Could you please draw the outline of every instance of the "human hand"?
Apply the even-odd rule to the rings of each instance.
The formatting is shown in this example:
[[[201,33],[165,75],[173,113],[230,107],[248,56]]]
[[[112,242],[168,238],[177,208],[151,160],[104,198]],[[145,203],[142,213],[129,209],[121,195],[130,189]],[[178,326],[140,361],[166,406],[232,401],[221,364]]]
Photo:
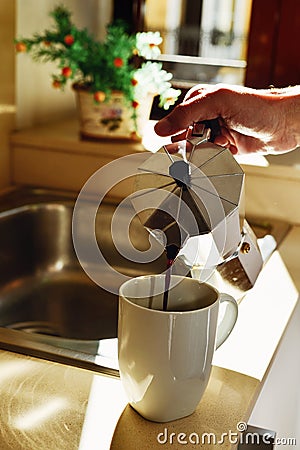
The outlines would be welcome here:
[[[221,129],[221,134],[215,138],[215,143],[228,148],[234,154],[256,153],[283,153],[296,148],[300,143],[300,92],[299,87],[275,90],[276,89],[258,90],[241,86],[221,85],[195,85],[187,94],[183,102],[179,105],[167,116],[159,121],[155,126],[156,133],[161,136],[169,136],[174,135],[171,140],[176,141],[184,138],[188,127],[194,122],[218,118]]]

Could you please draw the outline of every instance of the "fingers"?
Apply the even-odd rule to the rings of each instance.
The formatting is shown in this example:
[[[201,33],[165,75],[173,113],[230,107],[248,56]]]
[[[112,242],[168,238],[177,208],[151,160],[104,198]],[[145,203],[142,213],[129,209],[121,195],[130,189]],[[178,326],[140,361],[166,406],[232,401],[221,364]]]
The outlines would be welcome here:
[[[234,143],[229,142],[227,138],[225,136],[221,135],[217,136],[213,143],[222,147],[228,148],[231,152],[234,155],[238,153],[238,149]],[[178,152],[180,148],[175,144],[186,138],[186,132],[182,133],[172,136],[171,141],[172,139],[172,144],[168,144],[168,152],[171,154],[179,153]],[[192,144],[188,142],[186,142],[186,150],[187,152],[191,152],[193,148]]]
[[[179,105],[167,116],[159,121],[155,126],[155,131],[158,135],[163,136],[168,136],[176,134],[183,131],[194,122],[205,120],[213,119],[219,115],[214,112],[215,108],[206,109],[204,105],[199,105],[198,103],[190,104],[182,103],[184,104]]]
[[[171,139],[172,142],[177,142],[183,140],[185,140],[187,135],[187,130],[184,130],[184,131],[172,136]]]
[[[229,146],[230,143],[228,139],[223,135],[220,135],[215,138],[214,143],[220,146],[226,147]]]
[[[189,117],[185,117],[180,111],[181,105],[175,108],[170,114],[162,119],[158,122],[156,124],[154,128],[155,132],[160,136],[168,136],[176,134],[181,131],[185,130],[192,122],[191,122]]]
[[[155,132],[161,136],[170,136],[181,132],[194,122],[205,120],[213,119],[220,116],[222,104],[222,102],[216,100],[214,93],[204,89],[198,89],[187,94],[190,96],[182,103],[175,107],[173,111],[155,125]]]
[[[231,138],[230,139],[229,147],[228,147],[233,154],[241,154],[258,153],[256,152],[262,153],[264,152],[265,146],[264,142],[254,137],[248,136],[238,132],[231,130],[230,133]]]
[[[238,154],[238,149],[237,147],[233,145],[229,145],[229,149],[232,154],[234,155]]]
[[[185,102],[186,101],[190,99],[196,97],[194,96],[199,96],[199,94],[205,94],[205,92],[211,91],[215,89],[215,87],[211,85],[205,84],[200,84],[193,86],[186,94],[183,101]]]
[[[238,150],[233,137],[225,127],[221,127],[221,132],[224,134],[217,135],[214,141],[214,144],[227,148],[231,151],[232,154],[237,154]],[[185,131],[171,137],[172,144],[168,145],[168,151],[173,154],[179,152],[177,151],[181,148],[174,144],[176,144],[181,141],[186,139],[187,132]],[[193,149],[192,143],[186,142],[186,151],[189,152]]]

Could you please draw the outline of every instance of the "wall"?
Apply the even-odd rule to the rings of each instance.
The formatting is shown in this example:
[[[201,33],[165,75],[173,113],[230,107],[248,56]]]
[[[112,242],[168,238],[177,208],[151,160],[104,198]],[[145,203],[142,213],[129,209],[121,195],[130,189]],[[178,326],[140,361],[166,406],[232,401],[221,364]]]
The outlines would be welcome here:
[[[71,88],[67,87],[64,92],[57,90],[52,87],[51,73],[57,73],[56,65],[52,63],[45,64],[34,62],[27,54],[18,54],[16,62],[16,98],[18,107],[16,124],[18,129],[68,117],[75,114],[75,99]],[[59,2],[55,0],[45,0],[41,2],[34,0],[17,0],[17,16],[16,35],[29,37],[35,32],[40,32],[52,26],[52,20],[48,14]],[[110,14],[110,2],[102,0],[63,0],[63,4],[72,11],[74,22],[80,27],[86,27],[97,36],[103,33]]]
[[[14,88],[15,72],[15,64],[13,40],[15,31],[14,27],[15,19],[15,0],[5,1],[0,2],[0,43],[1,65],[0,101],[0,189],[10,184],[9,140],[9,135],[15,124],[15,93]]]
[[[45,0],[41,2],[34,0],[13,0],[5,1],[1,0],[0,5],[0,51],[1,55],[0,90],[0,189],[11,185],[9,137],[12,131],[17,128],[22,128],[64,117],[75,113],[75,103],[72,91],[68,89],[63,93],[52,89],[50,80],[51,66],[46,64],[42,65],[33,62],[26,54],[16,55],[14,47],[14,38],[21,35],[30,35],[34,32],[43,30],[51,22],[47,14],[58,2],[57,0]],[[74,12],[74,21],[81,26],[87,26],[99,37],[104,36],[106,23],[110,21],[112,12],[111,2],[107,0],[64,0],[64,4]]]

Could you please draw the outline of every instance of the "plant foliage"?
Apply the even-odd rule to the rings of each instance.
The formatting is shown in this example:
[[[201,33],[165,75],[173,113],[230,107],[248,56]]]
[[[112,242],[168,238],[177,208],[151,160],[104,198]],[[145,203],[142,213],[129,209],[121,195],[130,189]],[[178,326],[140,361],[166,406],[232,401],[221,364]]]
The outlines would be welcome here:
[[[23,37],[15,40],[16,50],[20,52],[27,52],[35,61],[46,62],[50,61],[56,62],[58,71],[52,75],[52,83],[54,87],[63,89],[68,82],[76,83],[89,89],[94,95],[95,101],[106,101],[114,90],[121,91],[131,106],[135,109],[147,93],[160,96],[160,106],[168,109],[170,105],[174,104],[180,94],[179,90],[173,89],[170,82],[172,75],[161,68],[162,64],[150,60],[155,58],[160,54],[159,45],[162,41],[159,32],[138,33],[133,35],[128,34],[124,23],[116,22],[108,25],[105,40],[100,42],[85,28],[80,30],[73,22],[71,13],[64,5],[56,6],[50,13],[54,23],[52,28],[40,33],[34,33],[32,37],[28,38]]]

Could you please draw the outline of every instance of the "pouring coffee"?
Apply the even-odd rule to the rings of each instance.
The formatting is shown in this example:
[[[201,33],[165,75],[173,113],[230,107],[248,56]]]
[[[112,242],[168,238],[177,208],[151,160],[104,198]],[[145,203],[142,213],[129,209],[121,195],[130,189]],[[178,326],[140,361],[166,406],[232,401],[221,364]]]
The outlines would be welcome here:
[[[216,120],[192,124],[188,129],[185,140],[164,146],[157,152],[149,157],[139,168],[139,172],[135,179],[134,192],[131,201],[136,212],[145,228],[164,246],[167,258],[166,287],[169,279],[174,261],[179,258],[191,273],[202,281],[207,281],[213,271],[217,271],[227,287],[226,292],[235,293],[235,297],[241,296],[254,285],[262,266],[262,259],[255,235],[245,219],[244,202],[244,172],[229,150],[213,143],[217,131]]]

